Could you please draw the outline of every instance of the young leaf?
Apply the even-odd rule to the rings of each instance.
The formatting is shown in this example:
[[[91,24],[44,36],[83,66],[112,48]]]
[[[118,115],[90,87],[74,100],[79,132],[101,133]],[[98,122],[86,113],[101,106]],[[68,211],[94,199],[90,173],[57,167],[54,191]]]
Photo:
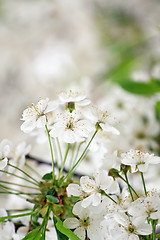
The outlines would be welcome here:
[[[46,174],[41,178],[44,180],[48,180],[46,181],[53,179],[52,172]]]
[[[58,230],[56,226],[57,220],[58,219],[54,216],[53,215],[53,220],[54,222],[57,235],[58,240],[68,240],[69,238]]]
[[[46,196],[46,197],[50,202],[55,203],[59,203],[59,199],[53,196],[49,195]]]
[[[80,238],[76,235],[69,229],[64,227],[63,224],[63,222],[61,220],[57,219],[56,228],[62,233],[72,240],[80,240]]]
[[[22,240],[43,240],[41,234],[40,227],[37,228],[28,233]]]

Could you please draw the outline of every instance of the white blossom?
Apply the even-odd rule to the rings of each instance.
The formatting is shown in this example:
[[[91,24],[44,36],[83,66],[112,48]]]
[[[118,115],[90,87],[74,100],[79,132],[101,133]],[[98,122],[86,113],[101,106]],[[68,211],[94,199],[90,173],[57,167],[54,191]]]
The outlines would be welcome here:
[[[107,172],[103,170],[99,170],[95,177],[95,180],[90,178],[87,176],[82,176],[80,179],[80,186],[77,184],[69,184],[68,189],[67,187],[67,192],[69,195],[77,196],[81,196],[79,197],[84,198],[81,202],[82,207],[86,208],[87,207],[90,205],[97,206],[99,205],[102,199],[101,191],[103,191],[107,194],[112,194],[119,193],[119,187],[117,182],[113,180],[113,178],[109,176],[108,176]]]
[[[103,237],[101,231],[102,231],[102,227],[100,225],[101,220],[102,222],[102,217],[99,215],[94,214],[93,216],[89,208],[84,208],[82,207],[80,202],[79,202],[75,204],[73,208],[73,214],[77,216],[78,216],[78,218],[74,217],[75,218],[68,218],[63,222],[64,227],[71,229],[74,229],[74,233],[82,240],[86,240],[86,236],[91,240],[103,240]]]
[[[38,101],[37,105],[32,104],[30,107],[23,111],[22,118],[21,120],[25,121],[24,122],[21,126],[21,130],[25,132],[25,133],[29,133],[30,132],[37,127],[37,128],[41,128],[45,126],[47,120],[46,118],[46,114],[54,110],[58,107],[58,102],[56,101],[50,101],[50,103],[48,98],[44,99],[42,99]]]
[[[154,192],[149,192],[147,196],[143,196],[139,198],[133,202],[131,204],[128,209],[128,213],[136,218],[141,218],[143,222],[144,221],[148,218],[151,219],[160,219],[160,197],[158,193]]]
[[[88,136],[92,129],[92,125],[87,120],[83,119],[81,119],[81,115],[77,112],[75,111],[71,113],[67,111],[63,114],[59,114],[58,116],[58,120],[53,126],[51,129],[50,134],[50,136],[54,138],[58,137],[62,139],[63,141],[68,143],[81,142],[85,140]]]
[[[97,108],[93,106],[91,107],[89,107],[88,112],[86,114],[88,119],[89,119],[100,128],[104,131],[113,133],[114,134],[118,135],[120,134],[119,129],[118,131],[115,127],[111,126],[115,123],[115,119],[112,117],[113,116],[106,111],[102,111],[102,110]]]
[[[139,240],[139,236],[137,235],[148,235],[152,233],[152,226],[149,224],[144,222],[142,223],[140,222],[136,219],[128,217],[125,213],[121,212],[118,212],[114,214],[115,224],[114,223],[111,227],[110,225],[110,232],[113,238],[113,239],[118,240]]]
[[[156,164],[160,163],[160,157],[156,156],[153,154],[142,152],[139,150],[134,150],[132,149],[126,153],[121,154],[121,161],[123,164],[131,166],[131,172],[133,173],[138,171],[142,172],[146,172],[148,168],[149,164]]]
[[[23,142],[19,143],[16,147],[14,153],[13,151],[13,156],[11,158],[10,163],[19,167],[20,168],[25,164],[25,160],[26,156],[30,151],[31,149],[31,145],[29,144],[28,146],[26,142]]]
[[[0,225],[0,239],[5,240],[20,240],[19,236],[15,233],[15,227],[13,223],[14,222],[6,221],[5,222],[1,222]],[[1,208],[0,209],[0,217],[6,217],[7,215],[7,213],[5,209]]]

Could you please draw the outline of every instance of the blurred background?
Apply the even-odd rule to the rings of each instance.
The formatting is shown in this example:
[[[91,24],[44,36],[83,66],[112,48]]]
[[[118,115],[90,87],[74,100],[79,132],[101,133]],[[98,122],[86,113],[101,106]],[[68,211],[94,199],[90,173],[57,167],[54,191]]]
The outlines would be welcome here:
[[[48,97],[52,100],[56,98],[56,93],[61,90],[69,89],[84,90],[94,104],[111,109],[117,116],[121,133],[120,139],[114,141],[114,148],[124,152],[132,147],[138,147],[160,153],[160,94],[160,23],[160,0],[132,0],[128,1],[118,0],[111,1],[107,0],[12,0],[0,0],[0,7],[0,120],[1,139],[6,138],[16,142],[29,138],[20,129],[22,111],[33,102],[37,102],[39,97]]]

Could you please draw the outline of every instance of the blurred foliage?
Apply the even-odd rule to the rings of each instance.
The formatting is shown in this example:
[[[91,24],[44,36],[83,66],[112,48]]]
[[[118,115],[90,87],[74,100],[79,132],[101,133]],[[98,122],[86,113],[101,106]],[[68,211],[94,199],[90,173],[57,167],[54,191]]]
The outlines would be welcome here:
[[[160,81],[151,78],[149,82],[136,82],[132,80],[131,75],[136,68],[143,64],[146,69],[150,71],[153,66],[157,61],[156,57],[151,54],[153,53],[148,51],[150,44],[153,40],[153,38],[146,39],[146,37],[141,27],[139,22],[134,15],[124,9],[116,7],[112,8],[102,7],[98,4],[96,4],[95,9],[96,9],[95,14],[96,23],[97,23],[103,46],[109,56],[109,60],[106,56],[106,63],[107,69],[104,73],[102,77],[103,81],[107,81],[110,80],[120,85],[124,89],[129,92],[135,94],[139,94],[147,96],[152,95],[160,91]]]

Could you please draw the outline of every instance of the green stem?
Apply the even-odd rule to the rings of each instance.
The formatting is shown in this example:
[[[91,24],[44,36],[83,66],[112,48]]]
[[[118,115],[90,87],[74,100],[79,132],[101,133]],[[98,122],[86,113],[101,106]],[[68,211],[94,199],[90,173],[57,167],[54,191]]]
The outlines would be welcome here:
[[[139,197],[139,196],[131,185],[128,183],[129,188],[130,187],[137,197],[138,199]],[[121,175],[118,175],[126,184],[127,182]]]
[[[116,204],[118,203],[110,196],[104,192],[105,195]]]
[[[155,240],[156,239],[155,228],[156,230],[155,221],[154,220],[151,220],[152,226],[152,240]]]
[[[12,188],[10,188],[1,184],[0,185],[0,189],[1,189],[7,193],[11,194],[15,194],[18,195],[16,194],[21,195],[41,195],[41,193],[27,193],[17,190],[16,190]],[[7,190],[15,191],[13,192],[11,192]]]
[[[6,210],[8,214],[9,213],[10,215],[10,213],[15,212],[22,212],[31,211],[33,209],[29,209],[28,208],[24,209],[18,209]]]
[[[128,186],[128,189],[130,193],[130,195],[132,199],[133,202],[134,200],[131,190],[130,185],[128,180],[127,173],[125,173],[126,182]]]
[[[25,166],[33,172],[39,177],[42,178],[42,176],[34,169],[29,165],[26,163],[25,162]]]
[[[11,182],[5,181],[0,180],[0,183],[3,183],[13,185],[22,187],[27,188],[38,190],[40,189],[38,188],[24,185]]]
[[[55,161],[55,165],[60,172],[59,168],[58,159],[57,149],[55,141],[56,140],[52,138],[52,142],[53,150],[55,154],[55,159],[54,157]]]
[[[35,213],[35,211],[32,211],[32,212],[21,214],[14,215],[2,217],[0,217],[0,222],[2,222],[7,219],[10,219],[20,217],[31,215]]]
[[[0,170],[0,172],[2,172],[16,177],[20,179],[22,179],[35,185],[38,185],[36,183],[25,178],[9,172],[8,171]]]
[[[74,156],[75,155],[76,143],[74,143],[72,150],[72,154],[70,159],[69,168],[70,169],[71,168]]]
[[[70,146],[70,145],[71,144],[67,143],[66,148],[64,159],[61,167],[59,175],[59,180],[61,176],[61,175],[63,171],[64,167],[68,154]]]
[[[145,184],[144,177],[142,172],[140,172],[141,176],[144,189],[145,194],[147,197],[147,193]]]
[[[66,176],[64,180],[66,179],[69,180],[72,176],[72,174],[74,170],[83,158],[85,155],[85,154],[89,147],[94,138],[98,131],[99,130],[95,130],[94,134],[93,135],[90,140],[85,149],[75,164],[71,169],[67,175]]]
[[[74,165],[76,161],[81,147],[83,143],[84,142],[81,142],[78,147],[77,150],[77,152],[75,158],[73,162]]]
[[[9,166],[21,172],[25,175],[31,179],[35,182],[37,183],[38,184],[35,184],[39,186],[39,182],[31,176],[21,169],[9,163],[8,162],[8,166]]]
[[[51,154],[52,163],[53,175],[53,183],[55,179],[55,174],[54,163],[54,159],[52,145],[50,136],[49,131],[47,125],[45,125],[46,130],[48,138],[50,148]]]
[[[57,143],[58,147],[59,154],[61,163],[63,162],[63,160],[61,148],[60,143],[58,138],[56,138]]]
[[[21,197],[21,194],[22,195],[26,195],[30,196],[41,195],[40,193],[29,193],[17,192],[13,193],[15,192],[10,192],[4,189],[2,189],[6,192],[0,192],[0,194],[10,194],[17,195]],[[23,199],[27,199],[23,197],[22,197]]]

